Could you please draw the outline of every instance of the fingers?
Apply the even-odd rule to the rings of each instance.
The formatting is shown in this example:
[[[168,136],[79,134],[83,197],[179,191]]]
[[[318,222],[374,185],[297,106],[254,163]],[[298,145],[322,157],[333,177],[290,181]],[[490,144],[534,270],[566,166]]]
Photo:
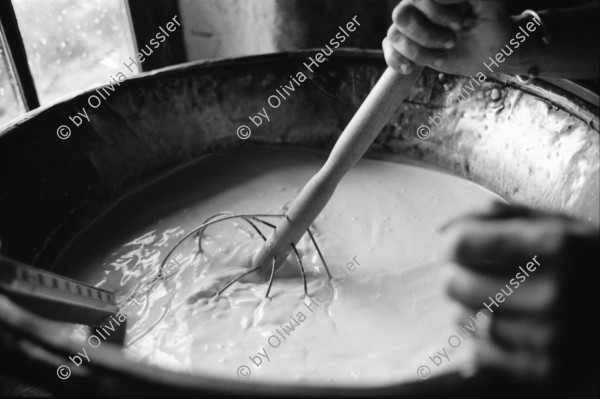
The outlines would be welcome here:
[[[421,45],[405,35],[401,34],[399,31],[394,29],[394,30],[388,37],[394,49],[405,58],[414,63],[421,65],[436,67],[440,67],[446,58],[446,52],[442,50],[438,50],[425,47]]]
[[[433,0],[437,3],[443,5],[458,4],[467,5],[471,2],[468,0]]]
[[[410,2],[402,2],[394,11],[392,18],[397,31],[420,46],[430,49],[449,49],[455,46],[456,36],[452,30],[444,26],[438,25],[431,21],[416,7]],[[431,3],[431,1],[421,0]]]
[[[481,273],[451,264],[445,272],[445,282],[447,293],[450,297],[459,302],[464,306],[474,311],[485,308],[497,315],[529,315],[536,319],[545,319],[554,315],[558,310],[556,306],[559,298],[558,284],[553,273],[531,275],[527,277],[516,265],[513,277],[497,276],[492,276],[486,273]]]
[[[475,359],[479,368],[506,372],[516,377],[528,379],[539,379],[548,378],[550,373],[556,370],[560,355],[561,342],[564,346],[564,336],[560,342],[558,327],[551,321],[538,321],[523,317],[492,314],[486,309],[476,312],[464,307],[458,320],[458,326],[463,334],[475,340]]]
[[[523,217],[531,215],[533,211],[531,209],[517,206],[513,206],[499,200],[495,200],[484,208],[478,211],[455,218],[450,220],[438,229],[439,232],[445,232],[451,227],[460,222],[468,219],[481,220],[505,219],[513,217]]]
[[[467,336],[476,335],[482,337],[488,337],[493,314],[485,308],[477,310],[471,309],[464,306],[459,306],[462,308],[460,313],[456,320],[456,324]]]
[[[462,9],[467,4],[455,5],[441,5],[432,0],[404,0],[394,9],[392,17],[393,22],[383,43],[386,60],[391,67],[404,74],[410,73],[416,64],[440,69],[448,57],[446,51],[455,47],[457,38],[455,31],[462,29],[465,25],[464,13]]]
[[[508,317],[495,317],[490,327],[490,337],[497,345],[507,350],[522,350],[534,352],[553,352],[558,342],[558,332],[551,322],[543,321],[534,321],[522,318]]]
[[[504,315],[493,314],[486,309],[474,310],[463,306],[456,323],[465,334],[477,336],[481,339],[490,339],[503,349],[510,350],[522,350],[542,352],[554,352],[559,342],[559,331],[551,321],[545,320],[534,320],[528,317],[522,317],[511,315]]]
[[[531,380],[541,380],[550,376],[554,366],[550,355],[543,352],[538,352],[515,350],[508,350],[493,341],[482,339],[477,339],[475,350],[475,355],[476,363],[480,368],[485,369],[501,370],[510,374],[516,377]]]
[[[391,43],[390,39],[387,36],[383,41],[382,45],[384,52],[384,56],[387,64],[391,67],[398,72],[403,74],[407,74],[411,73],[414,69],[414,63],[395,50]]]
[[[565,254],[569,252],[575,234],[569,226],[569,221],[559,218],[534,218],[528,217],[514,218],[500,220],[492,219],[468,218],[454,224],[446,230],[442,252],[442,256],[450,261],[458,263],[468,268],[486,270],[490,272],[505,272],[513,270],[515,266],[519,265],[535,256],[544,260],[547,269],[551,269],[565,261]]]
[[[458,31],[464,28],[465,22],[464,16],[465,12],[464,8],[469,4],[461,0],[451,2],[447,1],[445,5],[452,4],[460,4],[464,7],[447,7],[441,2],[422,0],[412,0],[409,2],[432,22],[440,26],[449,28],[455,31]]]

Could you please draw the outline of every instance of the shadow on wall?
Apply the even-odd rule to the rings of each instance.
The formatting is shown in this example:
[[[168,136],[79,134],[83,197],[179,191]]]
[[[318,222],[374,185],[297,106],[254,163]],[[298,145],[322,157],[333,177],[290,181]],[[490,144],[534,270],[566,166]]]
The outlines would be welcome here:
[[[330,38],[334,37],[340,26],[350,21],[356,14],[361,25],[341,46],[380,49],[382,40],[391,22],[391,11],[398,0],[238,0],[179,0],[184,30],[184,39],[189,60],[216,59],[296,50],[323,46]]]

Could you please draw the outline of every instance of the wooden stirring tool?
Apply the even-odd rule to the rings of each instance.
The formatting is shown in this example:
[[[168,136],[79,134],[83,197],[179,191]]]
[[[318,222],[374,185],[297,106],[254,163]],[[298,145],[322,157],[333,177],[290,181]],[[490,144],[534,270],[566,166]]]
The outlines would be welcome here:
[[[276,228],[253,259],[253,268],[257,268],[260,279],[264,281],[272,275],[286,258],[294,246],[305,233],[329,201],[342,178],[360,159],[406,97],[422,72],[423,67],[416,67],[414,71],[407,75],[401,75],[388,67],[340,136],[323,167],[312,177],[292,203],[285,215],[277,225]]]

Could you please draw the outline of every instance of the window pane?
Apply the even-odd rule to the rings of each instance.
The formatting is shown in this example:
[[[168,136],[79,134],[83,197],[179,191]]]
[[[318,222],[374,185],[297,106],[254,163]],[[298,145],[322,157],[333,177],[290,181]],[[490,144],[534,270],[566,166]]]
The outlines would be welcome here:
[[[102,84],[107,84],[116,73],[122,72],[129,76],[133,74],[122,65],[131,56],[135,56],[134,47],[124,0],[12,0],[21,32],[23,36],[28,59],[41,103],[46,104],[67,94]]]
[[[21,95],[12,69],[12,65],[8,58],[7,48],[0,29],[0,127],[10,120],[25,112],[25,108],[21,98]]]

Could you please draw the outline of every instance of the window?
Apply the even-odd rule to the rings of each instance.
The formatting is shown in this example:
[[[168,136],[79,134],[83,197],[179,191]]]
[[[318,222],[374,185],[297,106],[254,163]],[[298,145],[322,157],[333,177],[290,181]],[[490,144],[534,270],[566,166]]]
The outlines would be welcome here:
[[[50,1],[30,0],[13,0],[14,9],[24,44],[40,103],[45,105],[67,94],[109,82],[109,77],[122,69],[122,62],[135,55],[134,42],[127,15],[126,4],[123,0],[54,0]]]
[[[3,125],[27,111],[51,103],[80,91],[107,84],[112,76],[123,70],[123,63],[131,57],[135,58],[139,48],[147,44],[154,36],[158,28],[179,13],[177,0],[0,0],[0,132]],[[179,30],[170,36],[168,41],[142,65],[142,70],[149,70],[186,61],[182,34]]]
[[[12,63],[7,51],[7,47],[2,33],[0,30],[0,125],[1,125],[12,119],[25,111],[25,108],[20,95]]]

